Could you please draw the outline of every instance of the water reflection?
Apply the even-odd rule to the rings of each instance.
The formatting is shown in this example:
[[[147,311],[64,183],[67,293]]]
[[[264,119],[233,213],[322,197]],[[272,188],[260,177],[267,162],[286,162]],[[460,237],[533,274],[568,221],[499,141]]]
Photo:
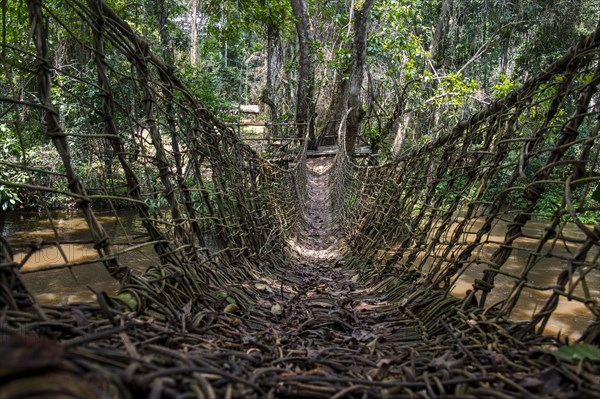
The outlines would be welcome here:
[[[52,224],[45,214],[35,213],[20,212],[16,213],[0,213],[0,233],[14,243],[33,242],[42,238],[45,242],[53,242],[58,235],[62,241],[73,242],[60,245],[49,245],[36,252],[28,259],[22,270],[27,271],[70,263],[96,259],[98,255],[91,242],[92,240],[86,221],[75,212],[52,212]],[[40,303],[53,305],[95,301],[94,291],[104,291],[111,295],[116,294],[120,284],[109,275],[102,263],[95,262],[67,270],[65,269],[42,271],[37,273],[23,274],[23,279],[31,291],[36,296]],[[98,219],[113,242],[122,243],[133,242],[135,238],[146,235],[135,210],[120,210],[117,217],[112,212],[98,213]],[[140,273],[159,260],[150,245],[137,250],[127,252],[117,257],[121,263],[131,268],[135,272]],[[21,262],[26,255],[26,249],[18,253],[18,248],[14,257],[16,262]],[[114,251],[126,250],[127,245],[114,245]]]
[[[568,263],[568,259],[572,258],[585,237],[581,231],[573,224],[566,224],[558,237],[548,241],[543,247],[538,248],[539,239],[546,233],[547,224],[536,222],[529,222],[523,229],[524,236],[514,241],[512,253],[501,269],[506,275],[498,274],[495,279],[495,287],[489,295],[485,305],[491,305],[505,299],[514,287],[516,279],[520,278],[527,261],[531,261],[531,269],[527,274],[527,282],[537,288],[524,288],[514,309],[511,314],[511,319],[527,321],[542,308],[552,293],[558,277]],[[561,296],[558,306],[552,315],[545,333],[552,334],[562,333],[575,337],[579,336],[593,319],[591,312],[584,304]],[[464,297],[466,291],[472,289],[472,281],[483,278],[483,272],[490,266],[485,262],[491,260],[492,255],[503,241],[507,223],[498,223],[488,236],[488,243],[472,256],[472,261],[455,283],[452,294],[458,297]],[[571,282],[575,282],[584,270],[590,272],[585,275],[585,289],[581,282],[575,285],[567,285],[566,290],[570,290],[574,296],[585,297],[587,289],[588,295],[596,300],[600,299],[600,270],[597,262],[600,248],[594,247],[587,255],[587,265],[575,272]],[[481,221],[476,221],[470,232],[476,231],[481,225]],[[532,254],[538,255],[529,259]]]

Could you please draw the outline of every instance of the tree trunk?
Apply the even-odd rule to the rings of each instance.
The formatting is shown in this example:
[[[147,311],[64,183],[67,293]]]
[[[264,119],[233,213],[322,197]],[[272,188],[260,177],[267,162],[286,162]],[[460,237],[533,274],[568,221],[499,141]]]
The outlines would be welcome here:
[[[433,34],[432,41],[430,47],[431,61],[437,66],[444,63],[447,41],[446,36],[447,38],[450,18],[450,12],[452,8],[452,0],[444,0],[440,12]]]
[[[65,175],[70,191],[79,198],[77,205],[86,221],[97,251],[110,275],[119,280],[125,277],[128,269],[119,262],[113,255],[113,249],[110,242],[110,238],[92,210],[91,203],[86,190],[73,166],[68,139],[63,127],[59,122],[60,114],[52,100],[52,72],[56,67],[50,64],[50,58],[47,21],[40,2],[31,1],[27,3],[29,16],[30,36],[35,46],[38,63],[37,68],[38,99],[43,108],[44,133],[52,142],[63,163]]]
[[[7,24],[7,0],[2,0],[1,4],[2,14],[2,43],[3,45],[1,51],[0,57],[3,61],[3,65],[8,65],[6,64],[5,63],[6,53],[7,33],[7,28],[6,30]]]
[[[313,34],[310,28],[306,4],[305,0],[291,0],[291,4],[294,15],[296,18],[296,25],[300,55],[296,108],[296,120],[299,136],[304,138],[308,128],[309,149],[316,149],[316,138],[314,130],[314,123],[311,123],[314,118],[316,104],[314,96],[315,80],[315,74],[313,58],[310,47],[313,40]]]
[[[198,0],[191,0],[191,29],[190,40],[191,44],[190,49],[190,62],[193,66],[197,64],[197,14]]]
[[[337,73],[332,92],[328,118],[323,134],[326,137],[337,137],[339,125],[347,109],[348,95],[348,87],[349,77],[351,72],[349,64],[344,70]]]
[[[176,127],[173,94],[173,90],[171,82],[165,73],[161,73],[160,77],[164,84],[162,91],[162,96],[164,100],[167,117],[167,128],[171,136],[171,145],[173,156],[175,163],[175,181],[183,194],[185,210],[191,221],[191,229],[197,240],[200,247],[205,247],[203,232],[197,220],[193,202],[190,191],[185,181],[183,167],[183,159],[176,132]],[[167,69],[172,70],[174,58],[171,52],[172,43],[167,23],[168,21],[168,11],[166,7],[165,0],[158,0],[156,4],[156,15],[158,24],[158,28],[164,60]],[[159,154],[164,152],[160,131],[157,125],[153,123],[149,127],[152,137],[153,143],[156,148],[158,161],[161,162],[167,157]],[[172,205],[172,215],[174,220],[181,219],[181,212],[174,202]],[[187,234],[179,227],[179,234],[185,241]],[[151,105],[147,107],[147,115],[151,115]],[[164,184],[168,192],[172,192],[169,188],[170,184]],[[163,182],[168,181],[168,176],[164,177]],[[196,256],[194,251],[192,256]],[[146,118],[150,120],[153,118]]]
[[[156,14],[158,28],[160,40],[162,47],[162,54],[164,58],[164,63],[169,66],[173,66],[173,56],[171,50],[171,40],[169,31],[168,26],[168,13],[165,2],[167,0],[157,0],[155,4],[155,16]]]
[[[356,3],[354,11],[354,30],[353,53],[351,73],[348,85],[348,107],[350,111],[348,115],[346,134],[346,151],[349,156],[353,153],[355,141],[362,122],[366,113],[362,109],[361,93],[364,76],[364,71],[366,56],[366,44],[368,17],[373,0],[366,0]]]
[[[393,122],[392,131],[396,131],[395,137],[392,148],[392,153],[393,157],[399,156],[405,142],[407,130],[412,120],[413,113],[412,111],[405,114],[401,117],[397,119]]]
[[[279,66],[279,48],[278,41],[279,33],[276,26],[269,24],[267,27],[267,68],[266,85],[265,89],[262,93],[260,98],[262,102],[268,105],[269,109],[269,119],[272,125],[268,130],[269,137],[277,137],[277,127],[275,124],[278,120],[278,116],[276,104],[276,96],[278,84],[276,72]]]

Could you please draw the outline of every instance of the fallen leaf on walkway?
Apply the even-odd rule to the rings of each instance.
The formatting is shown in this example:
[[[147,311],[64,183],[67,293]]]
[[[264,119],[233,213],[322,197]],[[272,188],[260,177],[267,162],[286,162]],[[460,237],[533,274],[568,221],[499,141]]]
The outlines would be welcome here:
[[[305,376],[321,376],[325,377],[330,376],[332,372],[331,369],[327,368],[323,366],[318,366],[314,368],[307,371],[302,374]]]
[[[192,300],[190,300],[185,306],[184,304],[183,310],[182,308],[183,314],[186,318],[187,317],[191,314],[192,304]]]
[[[377,309],[377,305],[374,305],[363,302],[360,302],[360,303],[354,306],[353,309],[357,312],[361,312],[367,310],[372,310]]]
[[[377,368],[374,368],[368,371],[367,374],[370,377],[375,380],[381,380],[387,377],[390,368],[393,360],[386,358],[382,358],[377,363]]]
[[[234,313],[238,311],[239,309],[239,308],[236,304],[232,303],[230,303],[224,308],[223,312],[226,313]]]
[[[600,362],[600,348],[594,345],[588,344],[574,344],[570,345],[566,345],[561,347],[557,350],[553,352],[553,355],[561,360],[570,361],[588,360],[596,362]]]
[[[270,301],[260,298],[258,298],[255,303],[256,303],[257,306],[264,308],[270,308],[272,305]]]
[[[273,315],[278,316],[282,314],[283,312],[283,308],[278,304],[274,304],[273,306],[272,304],[271,310],[270,310]]]
[[[376,346],[378,341],[378,337],[376,337],[365,346],[368,348],[371,355],[375,352]]]
[[[325,300],[320,299],[318,300],[311,300],[307,303],[314,307],[329,308],[335,307],[335,304],[330,302],[325,301]]]
[[[541,386],[543,386],[544,382],[538,378],[530,377],[525,377],[520,383],[521,386],[527,388],[538,388]]]
[[[357,329],[352,332],[352,338],[356,339],[358,341],[366,341],[372,338],[373,334],[370,332],[366,330],[361,329]]]
[[[260,291],[271,293],[273,293],[273,292],[272,288],[268,285],[260,283],[256,283],[258,284],[255,284],[255,288]]]
[[[236,303],[235,299],[230,296],[228,296],[227,295],[226,300],[229,304],[231,304],[235,305]]]
[[[440,356],[435,358],[430,361],[428,367],[436,370],[440,370],[444,369],[448,370],[459,367],[462,367],[464,360],[462,359],[455,359],[449,351]]]

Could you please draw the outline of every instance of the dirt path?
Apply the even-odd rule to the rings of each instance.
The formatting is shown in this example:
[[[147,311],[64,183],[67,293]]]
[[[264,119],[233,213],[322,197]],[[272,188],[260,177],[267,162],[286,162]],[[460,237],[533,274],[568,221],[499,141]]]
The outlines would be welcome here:
[[[353,272],[338,264],[339,256],[336,239],[331,235],[332,219],[328,171],[332,164],[332,158],[316,158],[307,161],[308,175],[308,201],[305,213],[305,225],[292,245],[293,265],[286,279],[290,284],[292,296],[274,294],[269,298],[280,304],[282,313],[269,315],[267,329],[275,335],[276,350],[270,363],[278,368],[267,385],[275,384],[276,397],[307,397],[326,398],[366,379],[380,379],[390,376],[394,341],[391,337],[405,327],[407,320],[396,310],[391,310],[383,297],[378,297],[356,287],[353,278]],[[362,393],[370,392],[369,397],[379,397],[380,387],[375,384],[352,389]]]
[[[304,227],[298,232],[298,236],[291,246],[297,262],[308,267],[331,266],[339,254],[336,247],[337,241],[332,235],[332,214],[329,184],[329,171],[332,166],[333,159],[327,157],[307,159],[307,203],[305,208]]]

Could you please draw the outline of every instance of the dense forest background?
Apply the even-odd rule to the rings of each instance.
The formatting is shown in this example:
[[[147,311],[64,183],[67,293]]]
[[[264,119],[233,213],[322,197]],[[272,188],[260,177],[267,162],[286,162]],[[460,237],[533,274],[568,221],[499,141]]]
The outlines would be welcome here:
[[[298,122],[298,136],[308,133],[314,146],[322,135],[335,135],[342,120],[348,119],[347,148],[366,143],[385,160],[436,138],[440,133],[506,93],[560,56],[598,23],[600,4],[594,0],[434,0],[354,0],[350,1],[306,0],[143,0],[136,2],[111,0],[106,2],[139,33],[146,37],[155,53],[160,55],[208,109],[224,120],[236,120],[240,116],[231,112],[243,104],[261,104],[261,119],[270,123]],[[59,104],[63,127],[71,133],[70,140],[79,174],[98,187],[115,184],[109,170],[96,166],[111,155],[90,147],[76,136],[88,134],[95,124],[94,116],[62,96],[67,92],[92,108],[100,101],[94,88],[84,82],[94,64],[92,51],[82,51],[72,37],[90,37],[90,32],[66,32],[64,27],[56,26],[52,28],[51,51],[56,68],[54,102]],[[27,113],[6,109],[0,120],[0,162],[12,165],[27,160],[38,168],[60,172],[62,165],[38,123],[30,125]],[[36,87],[24,61],[10,51],[12,43],[26,42],[29,32],[26,2],[3,0],[0,96],[25,99]],[[63,207],[68,199],[51,193],[43,198],[25,188],[0,185],[0,210],[37,208],[41,202],[50,207]],[[0,179],[25,184],[31,179],[30,172],[0,167]],[[127,65],[124,59],[106,57],[115,74]],[[76,21],[79,17],[66,10],[61,19]],[[546,202],[551,204],[553,192],[548,190]],[[62,184],[58,179],[37,184]],[[124,82],[122,90],[135,90]]]

